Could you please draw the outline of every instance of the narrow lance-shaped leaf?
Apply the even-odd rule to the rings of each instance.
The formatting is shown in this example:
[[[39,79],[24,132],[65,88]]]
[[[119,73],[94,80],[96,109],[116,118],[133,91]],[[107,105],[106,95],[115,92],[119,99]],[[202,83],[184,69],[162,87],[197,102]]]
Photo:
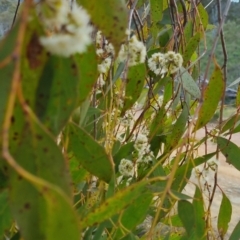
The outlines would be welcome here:
[[[98,143],[86,132],[75,124],[69,122],[67,131],[69,139],[69,143],[68,148],[69,154],[73,154],[82,166],[92,174],[107,182],[110,182],[113,172],[113,167],[114,165],[111,156],[107,154],[103,146]]]
[[[128,69],[128,75],[127,80],[125,93],[125,97],[123,109],[121,114],[123,115],[125,112],[126,111],[132,107],[133,105],[138,99],[139,98],[144,86],[145,80],[146,70],[145,65],[144,63],[133,66]]]
[[[228,229],[228,225],[231,219],[232,211],[232,206],[230,201],[226,195],[222,191],[222,201],[220,207],[218,218],[218,228],[219,234],[223,237],[226,233]]]
[[[36,95],[35,110],[41,122],[56,136],[58,135],[67,122],[74,109],[76,108],[78,101],[78,95],[79,97],[78,88],[79,84],[78,71],[77,66],[74,60],[70,58],[63,58],[52,56],[51,55],[47,62],[40,80],[36,91]]]
[[[229,239],[230,240],[235,240],[240,238],[240,220],[237,225],[235,227]]]
[[[146,181],[142,181],[131,185],[128,187],[118,192],[112,197],[109,198],[93,211],[88,214],[87,216],[80,220],[80,226],[83,228],[94,225],[94,224],[98,224],[108,219],[121,211],[146,191],[146,186],[147,182]]]
[[[226,161],[231,164],[237,169],[240,170],[240,163],[239,159],[240,153],[240,148],[235,144],[229,140],[221,137],[217,137],[217,143],[220,150],[226,158]]]
[[[188,62],[191,58],[198,46],[201,38],[201,34],[199,32],[197,33],[191,38],[187,44],[186,48],[183,54],[183,65],[186,66]]]
[[[122,214],[120,214],[119,221],[124,228],[129,230],[130,231],[134,229],[137,225],[143,222],[146,216],[148,210],[152,201],[153,195],[150,193],[145,193],[141,195],[137,198],[137,199],[133,201],[131,205],[124,210]],[[124,235],[121,229],[118,228],[116,233],[115,235],[115,239],[121,239]]]
[[[192,21],[189,20],[186,24],[185,28],[184,29],[184,40],[186,44],[188,43],[192,36],[193,32],[193,25]]]
[[[204,91],[203,98],[203,102],[201,106],[200,107],[198,118],[194,130],[195,131],[206,125],[212,118],[217,108],[219,101],[220,101],[224,91],[225,84],[224,84],[222,72],[220,67],[215,63],[215,68],[213,73],[210,79],[209,83]]]
[[[173,126],[171,133],[167,136],[166,143],[166,149],[165,151],[171,150],[175,147],[176,147],[179,141],[180,141],[183,134],[185,130],[185,128],[188,118],[188,110],[185,104],[182,111],[182,112],[176,121],[176,122]]]
[[[202,195],[202,193],[198,187],[196,187],[193,203],[194,212],[195,218],[195,223],[194,230],[196,238],[194,239],[205,239],[205,216],[204,207],[204,203]]]
[[[186,230],[188,236],[191,236],[195,223],[194,209],[192,204],[189,202],[185,200],[182,200],[178,202],[178,212],[179,218],[180,218],[182,222],[184,227]],[[186,214],[187,213],[189,214]]]
[[[208,14],[205,8],[202,4],[203,3],[199,3],[197,7],[198,13],[198,15],[196,19],[196,24],[195,24],[198,29],[201,29],[203,27],[205,31],[208,25]]]
[[[77,0],[78,3],[86,9],[91,16],[91,21],[97,26],[99,30],[101,30],[108,40],[114,45],[116,52],[120,49],[120,46],[125,37],[125,31],[127,27],[127,10],[126,6],[125,1],[121,0],[102,0],[100,5],[96,1],[82,0]]]

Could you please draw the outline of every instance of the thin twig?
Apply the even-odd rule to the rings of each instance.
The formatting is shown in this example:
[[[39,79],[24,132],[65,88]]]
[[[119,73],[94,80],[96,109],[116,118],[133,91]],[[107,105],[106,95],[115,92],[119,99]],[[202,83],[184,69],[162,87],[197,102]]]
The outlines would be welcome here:
[[[223,27],[223,25],[225,21],[227,15],[231,4],[231,0],[228,0],[226,4],[225,10],[222,18],[220,23],[219,24],[217,31],[217,33],[215,37],[211,51],[209,55],[208,61],[205,72],[204,76],[204,80],[206,80],[208,75],[209,70],[213,55],[214,55],[218,40]],[[202,102],[203,96],[203,92],[202,90],[201,102]]]
[[[18,0],[17,6],[15,12],[14,17],[12,23],[11,29],[12,29],[15,23],[18,11],[20,4],[20,0]]]

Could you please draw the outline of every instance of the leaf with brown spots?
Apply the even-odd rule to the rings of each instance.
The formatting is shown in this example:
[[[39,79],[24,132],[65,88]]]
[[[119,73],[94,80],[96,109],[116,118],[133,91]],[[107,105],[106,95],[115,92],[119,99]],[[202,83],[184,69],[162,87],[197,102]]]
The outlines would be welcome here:
[[[80,104],[87,98],[92,91],[93,87],[97,80],[99,74],[97,70],[97,58],[95,48],[92,44],[86,52],[80,55],[78,54],[72,57],[75,59],[76,63],[76,67],[79,73],[79,100],[78,100]]]
[[[4,239],[4,233],[9,229],[10,229],[12,222],[13,224],[12,216],[9,205],[8,200],[8,191],[6,190],[4,190],[0,192],[0,238],[3,239]]]
[[[195,25],[197,29],[202,32],[200,29],[203,27],[205,31],[207,29],[208,23],[209,18],[207,10],[205,8],[202,3],[199,3],[197,7],[198,11],[198,15],[197,16]]]
[[[106,37],[114,46],[117,53],[121,45],[123,40],[125,40],[125,31],[127,28],[127,10],[126,6],[125,1],[121,0],[101,0],[101,2],[92,1],[88,0],[77,0],[77,2],[87,10],[91,17],[91,21],[96,25],[99,30],[101,30]]]
[[[221,137],[217,137],[217,143],[219,148],[222,153],[226,158],[226,160],[228,163],[233,165],[236,169],[240,170],[240,163],[239,159],[240,153],[240,148],[235,144],[229,140]]]
[[[61,150],[56,144],[54,140],[39,122],[35,116],[23,111],[19,105],[16,105],[14,111],[14,117],[16,120],[12,123],[10,131],[10,150],[15,160],[20,166],[33,175],[45,181],[46,185],[37,184],[34,182],[30,182],[21,176],[12,169],[9,175],[9,196],[10,206],[14,217],[20,229],[22,237],[27,240],[38,239],[60,239],[64,240],[69,238],[77,240],[80,238],[76,213],[71,205],[72,197],[72,192],[70,178],[66,162],[61,152]]]
[[[107,182],[111,180],[113,174],[113,170],[114,164],[111,156],[107,154],[104,148],[98,143],[86,132],[75,124],[70,122],[68,125],[68,134],[69,142],[68,149],[84,168],[90,172],[90,173]]]
[[[218,106],[219,101],[220,101],[224,91],[225,85],[223,79],[223,75],[220,67],[215,63],[215,69],[206,88],[205,88],[203,96],[203,102],[200,108],[198,117],[194,130],[195,131],[201,128],[207,124],[212,118],[213,117]]]
[[[39,82],[36,91],[36,99],[34,108],[37,115],[41,122],[52,132],[54,136],[57,136],[68,121],[72,113],[75,109],[78,103],[79,90],[78,92],[79,82],[78,69],[75,60],[68,58],[63,58],[52,56],[48,59]]]
[[[33,17],[32,22],[31,20],[27,26],[26,33],[24,41],[21,59],[21,83],[24,97],[28,105],[32,108],[34,108],[36,97],[36,91],[40,78],[42,72],[48,58],[47,53],[44,48],[40,45],[39,38],[43,33],[42,27],[36,17]]]
[[[10,62],[2,67],[1,69],[0,67],[0,134],[1,132],[2,126],[5,116],[7,109],[8,100],[11,92],[12,78],[13,80],[14,64],[15,66],[13,59],[10,59]],[[15,47],[18,31],[18,25],[15,26],[15,27],[9,34],[1,43],[0,41],[0,64],[8,57],[10,57],[13,53]]]

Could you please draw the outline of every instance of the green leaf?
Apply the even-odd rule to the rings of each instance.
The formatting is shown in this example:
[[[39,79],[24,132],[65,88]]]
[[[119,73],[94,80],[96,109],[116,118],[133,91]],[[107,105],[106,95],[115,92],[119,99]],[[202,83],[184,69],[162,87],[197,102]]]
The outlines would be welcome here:
[[[240,86],[238,86],[238,88],[236,100],[236,107],[239,107],[240,105]]]
[[[240,220],[237,225],[235,227],[229,239],[230,240],[236,240],[240,238]]]
[[[218,230],[221,237],[222,235],[222,239],[226,233],[228,229],[228,225],[231,219],[232,211],[232,206],[230,201],[226,195],[222,191],[222,196],[223,196],[218,216]]]
[[[189,41],[187,44],[186,48],[183,54],[183,66],[186,66],[188,62],[191,58],[198,46],[201,38],[201,35],[198,31]]]
[[[229,140],[221,137],[217,137],[217,143],[220,150],[226,158],[226,160],[228,163],[233,165],[236,169],[240,170],[240,163],[239,159],[240,153],[240,148],[235,144]]]
[[[120,214],[119,220],[118,220],[124,228],[130,231],[131,231],[139,224],[143,222],[147,214],[147,212],[149,208],[152,201],[153,195],[150,193],[144,193],[131,203],[131,205],[125,210],[124,210],[122,214]],[[115,239],[120,239],[124,236],[123,232],[126,232],[118,228],[116,233],[114,236]]]
[[[213,157],[216,153],[215,152],[197,158],[192,160],[191,159],[177,169],[177,170],[174,177],[175,177],[171,187],[172,189],[180,192],[182,191],[191,175],[192,169],[197,166],[203,163],[204,163]]]
[[[183,88],[190,94],[195,98],[200,99],[201,95],[201,94],[200,90],[198,86],[186,69],[182,67],[180,70],[180,76],[179,78],[182,83]]]
[[[174,124],[170,134],[168,136],[167,134],[166,143],[166,147],[165,151],[171,150],[175,147],[176,147],[178,143],[181,139],[182,136],[185,131],[185,127],[188,119],[188,110],[185,104],[182,111],[182,112],[176,121],[176,123]]]
[[[222,72],[220,68],[216,63],[215,65],[215,69],[210,79],[209,83],[204,91],[203,100],[203,102],[201,106],[199,111],[199,115],[194,130],[195,131],[206,125],[212,118],[217,108],[219,101],[220,101],[224,91],[224,84]]]
[[[160,47],[165,47],[169,41],[171,36],[171,31],[173,30],[169,29],[165,29],[163,30],[158,34],[159,38],[159,43]]]
[[[151,140],[154,136],[162,133],[164,128],[164,123],[166,115],[165,112],[166,112],[164,108],[160,108],[152,122],[150,126],[150,135],[149,137]]]
[[[37,96],[36,92],[40,79],[43,70],[45,66],[46,62],[48,58],[46,51],[40,43],[39,40],[40,37],[43,33],[42,27],[39,22],[36,16],[34,16],[32,21],[30,21],[27,27],[26,32],[29,34],[26,34],[24,41],[21,59],[21,82],[24,96],[27,103],[32,109],[34,109]]]
[[[163,97],[163,101],[162,105],[164,106],[171,100],[173,91],[173,83],[172,81],[168,81],[165,86],[164,91]]]
[[[12,221],[12,215],[10,211],[8,200],[8,192],[9,191],[5,190],[1,192],[0,193],[0,239],[3,239],[3,234],[4,236],[5,231],[10,230],[11,225]]]
[[[84,182],[84,181],[86,178],[88,174],[87,170],[86,170],[82,167],[80,166],[79,161],[75,158],[77,157],[71,156],[69,156],[69,167],[71,175],[71,178],[74,184],[76,184],[76,185],[82,182]]]
[[[145,65],[144,63],[133,66],[128,69],[128,74],[126,86],[125,95],[125,99],[123,109],[121,114],[123,115],[127,110],[131,108],[136,101],[137,101],[140,96],[144,86],[145,80],[146,70]]]
[[[190,236],[191,236],[195,222],[194,210],[193,205],[189,202],[185,200],[182,200],[178,202],[178,214],[189,237]]]
[[[104,202],[97,208],[91,212],[85,217],[80,220],[80,225],[82,229],[86,228],[86,227],[101,223],[102,222],[110,218],[121,211],[139,197],[146,191],[146,186],[147,182],[146,181],[142,181],[131,185],[128,187],[122,190],[117,192],[114,196],[109,198]]]
[[[53,190],[43,187],[39,194],[43,195],[45,201],[46,207],[45,209],[38,209],[44,213],[44,216],[41,217],[45,233],[45,237],[41,238],[36,237],[34,238],[28,238],[31,239],[49,239],[49,240],[53,239],[64,240],[68,239],[75,240],[80,240],[80,233],[79,220],[77,215],[73,207],[71,202],[68,198],[63,196],[57,192]],[[33,227],[32,230],[35,231],[35,227]],[[37,223],[40,225],[42,224]]]
[[[198,187],[196,185],[196,188],[193,203],[194,214],[195,216],[195,221],[194,230],[196,238],[194,239],[205,239],[205,216],[204,207],[204,203],[203,199],[202,194]]]
[[[100,5],[96,1],[83,0],[77,0],[78,3],[86,9],[91,16],[91,20],[98,29],[101,30],[108,40],[114,45],[116,52],[120,49],[120,46],[125,37],[125,31],[127,27],[127,15],[128,17],[125,1],[121,0],[102,0]]]
[[[10,95],[12,82],[13,75],[15,63],[10,58],[10,62],[1,68],[0,69],[0,80],[1,78],[0,85],[0,129],[2,129],[2,125],[4,120],[7,109],[8,100]],[[12,31],[10,31],[9,35],[0,42],[0,64],[3,61],[13,53],[16,43],[17,36],[18,32],[18,24],[17,24]]]
[[[92,174],[107,182],[110,181],[113,174],[113,162],[111,156],[107,154],[104,148],[98,143],[87,133],[84,130],[73,123],[69,123],[67,132],[69,137],[69,143],[68,147],[69,153],[72,153],[82,166]]]
[[[54,56],[50,56],[47,62],[37,88],[36,95],[35,110],[37,115],[42,123],[56,136],[58,135],[68,121],[70,116],[77,105],[78,101],[78,84],[79,82],[77,66],[74,60],[70,58],[62,58]]]
[[[193,34],[193,25],[192,21],[188,21],[184,29],[184,40],[186,44],[188,43],[191,38]]]
[[[130,156],[134,149],[134,142],[130,142],[122,146],[116,154],[116,155],[113,156],[114,161],[115,165],[116,169],[120,163],[120,161],[124,158],[128,158],[128,156]]]
[[[71,197],[72,195],[70,177],[66,166],[66,162],[60,150],[53,139],[38,121],[36,117],[31,112],[25,112],[16,104],[10,134],[10,150],[14,158],[19,165],[29,173],[20,174],[10,169],[9,174],[9,186],[10,192],[9,196],[11,209],[15,219],[20,229],[22,237],[27,240],[38,239],[69,239],[79,239],[79,234],[77,216],[71,205]],[[31,174],[31,179],[28,175]]]
[[[91,45],[86,52],[80,55],[78,54],[73,57],[75,59],[79,73],[79,79],[80,77],[79,84],[79,103],[83,103],[90,94],[94,85],[98,78],[97,63],[97,58],[95,49],[94,45]]]
[[[151,26],[150,30],[154,39],[154,43],[155,45],[156,38],[159,30],[157,24],[158,22],[162,20],[163,14],[163,1],[150,0],[151,14],[150,12],[152,26]]]
[[[200,30],[200,27],[203,27],[205,31],[207,29],[208,25],[208,13],[202,4],[203,3],[199,3],[197,7],[199,16],[196,19],[196,28],[197,26]]]
[[[228,130],[230,130],[231,133],[233,129],[239,126],[240,122],[240,115],[239,117],[238,113],[235,114],[227,119],[227,120],[224,121],[222,126],[221,129],[220,133],[223,133],[227,131]]]

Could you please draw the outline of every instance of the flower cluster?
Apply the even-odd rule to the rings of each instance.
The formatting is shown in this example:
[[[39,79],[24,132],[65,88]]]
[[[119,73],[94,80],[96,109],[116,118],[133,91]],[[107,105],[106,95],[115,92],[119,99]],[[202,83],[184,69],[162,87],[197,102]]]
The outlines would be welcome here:
[[[136,162],[139,163],[149,164],[152,163],[152,160],[154,156],[152,152],[150,150],[150,146],[148,142],[148,138],[147,135],[142,132],[142,133],[137,134],[136,138],[134,142],[134,149],[135,149],[133,154],[136,159]]]
[[[91,36],[92,28],[89,24],[90,18],[86,11],[82,8],[73,3],[72,9],[71,10],[67,0],[48,0],[41,4],[41,13],[42,21],[45,27],[49,32],[46,36],[40,37],[40,42],[47,50],[53,54],[66,57],[76,53],[81,53],[85,51],[87,47],[91,42]]]
[[[101,73],[106,74],[111,66],[112,60],[115,54],[115,51],[113,45],[106,40],[102,35],[101,31],[98,31],[96,35],[96,53],[100,59],[101,63],[99,64],[98,65],[98,69],[99,73]]]
[[[134,150],[132,153],[132,161],[126,159],[122,159],[119,165],[119,170],[120,174],[126,177],[132,177],[135,173],[137,176],[137,170],[141,167],[145,168],[149,166],[152,162],[154,157],[153,153],[150,149],[150,145],[149,145],[147,136],[144,134],[140,133],[135,137],[134,144]]]
[[[146,58],[146,48],[143,43],[144,42],[139,41],[135,35],[133,35],[130,39],[128,43],[122,45],[118,56],[118,60],[122,62],[128,60],[128,64],[129,66],[133,66],[144,62]]]
[[[134,174],[134,167],[133,162],[127,159],[122,159],[119,165],[119,171],[121,175],[128,177],[132,177]]]
[[[155,73],[157,75],[163,75],[167,73],[168,71],[171,75],[172,74],[179,70],[179,69],[182,65],[183,61],[182,56],[178,53],[172,52],[174,51],[170,51],[164,54],[162,53],[154,53],[148,60],[148,65],[149,69]]]

